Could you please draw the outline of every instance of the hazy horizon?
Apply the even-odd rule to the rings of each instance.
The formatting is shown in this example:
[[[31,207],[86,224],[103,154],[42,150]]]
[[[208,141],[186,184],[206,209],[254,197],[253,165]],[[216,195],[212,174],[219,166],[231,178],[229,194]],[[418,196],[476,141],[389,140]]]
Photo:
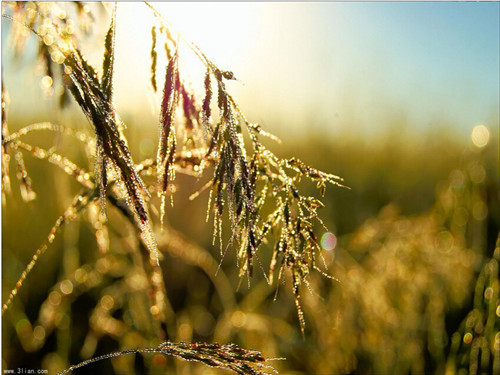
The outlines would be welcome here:
[[[475,125],[483,124],[493,130],[498,126],[499,78],[499,3],[403,3],[330,3],[155,3],[156,7],[190,40],[197,44],[221,68],[233,71],[238,79],[228,85],[249,118],[275,131],[285,133],[288,129],[298,133],[303,129],[344,133],[346,129],[363,134],[376,134],[398,125],[413,132],[447,125],[468,136]],[[115,77],[116,106],[123,117],[143,117],[145,108],[154,117],[151,107],[158,106],[161,90],[154,96],[149,84],[151,33],[149,25],[153,18],[149,9],[140,3],[118,3],[117,58]],[[41,104],[40,76],[28,68],[29,56],[34,57],[34,36],[28,45],[33,51],[18,62],[14,62],[7,38],[10,20],[2,19],[2,66],[12,101],[11,114],[24,113],[23,103]],[[101,61],[104,27],[93,41],[97,48],[89,54],[89,60],[99,66]],[[165,61],[160,59],[157,75],[161,86]],[[44,109],[49,117],[53,110]],[[13,86],[21,87],[18,93]]]

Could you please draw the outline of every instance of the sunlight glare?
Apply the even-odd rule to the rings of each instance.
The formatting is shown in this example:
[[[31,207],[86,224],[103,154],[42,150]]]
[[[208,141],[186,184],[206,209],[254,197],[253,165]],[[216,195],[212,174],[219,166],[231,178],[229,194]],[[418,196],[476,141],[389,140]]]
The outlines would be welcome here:
[[[247,3],[155,3],[154,5],[161,14],[188,40],[196,44],[217,65],[233,65],[235,58],[240,59],[246,55],[245,50],[249,47],[241,44],[250,39],[258,25],[256,14],[257,7]]]
[[[258,14],[260,6],[244,3],[156,3],[151,4],[167,21],[173,28],[173,37],[178,31],[186,41],[194,43],[218,68],[232,70],[238,76],[238,67],[243,65],[250,57],[252,50],[250,42],[258,26]],[[155,18],[152,10],[143,4],[131,3],[118,4],[117,17],[116,50],[119,63],[116,67],[115,91],[128,93],[117,97],[117,107],[129,110],[138,106],[142,107],[146,105],[156,107],[158,100],[150,88],[151,64],[150,58],[152,38],[151,33],[151,26],[160,24]],[[191,82],[202,82],[206,68],[185,43],[181,42],[179,53],[184,74],[190,73],[188,77]],[[157,43],[158,63],[157,67],[158,93],[162,92],[162,86],[167,62],[163,47],[164,37],[158,36]],[[137,98],[132,94],[139,91],[148,92],[149,97]]]

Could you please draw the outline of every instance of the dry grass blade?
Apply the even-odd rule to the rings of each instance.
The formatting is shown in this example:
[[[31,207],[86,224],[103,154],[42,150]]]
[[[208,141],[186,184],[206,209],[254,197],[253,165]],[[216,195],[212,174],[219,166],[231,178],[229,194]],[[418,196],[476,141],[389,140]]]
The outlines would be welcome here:
[[[207,127],[209,127],[209,123],[211,118],[211,104],[212,96],[211,79],[210,70],[207,70],[204,81],[205,95],[202,108],[203,110],[202,115],[203,113],[203,120]]]
[[[151,84],[154,91],[155,93],[157,90],[156,72],[157,60],[156,43],[157,41],[156,28],[153,24],[151,31],[152,41],[151,53],[150,51],[151,59]]]
[[[142,180],[135,169],[126,141],[121,132],[122,123],[108,97],[112,92],[112,75],[105,79],[106,87],[100,84],[93,68],[87,63],[76,48],[72,53],[67,56],[65,63],[70,69],[70,77],[72,81],[69,88],[78,103],[88,118],[93,123],[97,139],[96,162],[96,173],[100,188],[101,201],[104,202],[108,180],[107,173],[108,162],[111,168],[116,172],[123,194],[127,196],[128,203],[133,209],[134,214],[139,218],[141,231],[147,241],[148,249],[158,264],[158,253],[143,195],[149,194]],[[112,64],[114,51],[106,51],[105,64]],[[107,40],[112,40],[113,31],[109,31]],[[114,30],[114,17],[109,30]],[[107,43],[107,48],[114,48],[113,43]]]
[[[159,138],[157,157],[157,169],[158,183],[160,184],[161,210],[160,219],[163,228],[163,220],[165,213],[166,196],[168,192],[169,183],[173,182],[175,175],[174,163],[177,146],[175,127],[175,113],[179,95],[179,88],[180,86],[178,68],[178,54],[177,50],[170,60],[167,66],[166,71],[165,83],[161,107]]]
[[[109,101],[112,102],[112,82],[114,66],[114,55],[116,20],[116,3],[112,13],[111,22],[105,39],[104,52],[103,69],[102,86],[104,93]]]

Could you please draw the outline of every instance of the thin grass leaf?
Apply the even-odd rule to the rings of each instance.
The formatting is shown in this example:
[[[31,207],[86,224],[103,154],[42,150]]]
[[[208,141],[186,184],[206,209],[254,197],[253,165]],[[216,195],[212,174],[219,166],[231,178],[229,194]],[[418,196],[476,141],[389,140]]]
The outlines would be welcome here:
[[[185,121],[185,128],[188,133],[190,137],[192,137],[194,128],[198,126],[198,120],[200,117],[200,112],[197,107],[195,98],[193,93],[187,90],[186,84],[180,83],[179,88],[180,92],[180,96],[182,99],[182,105]]]
[[[204,81],[205,97],[203,102],[202,109],[203,121],[206,125],[208,127],[210,119],[211,119],[211,102],[212,98],[211,77],[210,70],[207,70]]]
[[[11,134],[4,137],[2,141],[4,145],[8,145],[9,143],[22,137],[32,132],[46,130],[60,133],[66,135],[70,135],[74,137],[80,141],[87,144],[91,141],[85,133],[60,125],[49,122],[42,122],[29,125]]]
[[[177,144],[175,128],[175,113],[179,95],[179,88],[180,86],[178,68],[178,53],[176,52],[172,57],[167,65],[166,72],[165,82],[161,107],[160,122],[160,132],[157,156],[157,170],[158,180],[160,187],[159,195],[161,199],[160,217],[162,229],[165,212],[166,198],[168,191],[169,184],[173,182],[175,178],[175,172],[174,163],[176,154]]]
[[[105,96],[111,103],[113,90],[112,85],[113,74],[114,68],[114,56],[115,42],[116,20],[116,3],[112,11],[111,22],[105,39],[103,67],[102,88]]]
[[[165,159],[168,152],[169,142],[171,132],[175,130],[174,126],[175,114],[175,107],[177,103],[178,91],[177,92],[178,84],[178,67],[177,60],[178,56],[176,52],[167,65],[161,108],[160,121],[160,133],[157,160],[157,165],[160,166]]]
[[[151,30],[152,44],[150,55],[151,55],[151,84],[154,91],[155,93],[157,90],[156,72],[157,60],[156,44],[157,40],[156,27],[153,25]]]

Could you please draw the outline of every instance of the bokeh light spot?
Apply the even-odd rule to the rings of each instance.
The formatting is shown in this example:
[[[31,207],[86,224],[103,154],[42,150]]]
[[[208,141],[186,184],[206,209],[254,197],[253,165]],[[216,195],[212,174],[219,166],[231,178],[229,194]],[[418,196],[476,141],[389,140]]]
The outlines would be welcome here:
[[[469,332],[464,335],[463,342],[466,344],[470,344],[472,341],[473,336],[471,336],[473,335]]]
[[[321,239],[321,247],[325,250],[329,251],[333,250],[336,246],[337,242],[337,238],[336,237],[333,233],[329,232],[325,233],[324,233]]]
[[[167,362],[167,358],[162,354],[157,354],[153,357],[152,362],[156,367],[161,367],[161,368],[165,367]]]
[[[33,336],[38,340],[44,340],[46,335],[46,331],[45,328],[39,325],[35,327],[33,331]]]
[[[158,315],[160,311],[159,307],[155,305],[153,305],[152,307],[151,305],[150,311],[153,316]]]
[[[182,340],[190,340],[192,336],[192,327],[190,324],[186,323],[183,323],[179,326],[178,331],[178,337]]]
[[[75,272],[75,280],[79,283],[83,283],[87,280],[88,276],[87,272],[83,267],[78,269]]]
[[[63,294],[67,295],[72,293],[73,291],[73,285],[71,281],[69,280],[65,280],[60,283],[60,289]]]
[[[245,325],[247,321],[247,317],[245,313],[241,311],[238,310],[233,313],[231,317],[231,323],[236,327],[241,327]]]
[[[49,295],[49,300],[52,305],[56,306],[60,304],[61,300],[61,296],[59,292],[57,291],[52,291]]]
[[[470,170],[469,174],[472,181],[473,182],[477,184],[481,183],[485,180],[486,176],[486,171],[484,167],[480,165],[476,165]]]
[[[490,136],[490,133],[488,129],[485,125],[478,125],[473,128],[471,135],[471,139],[474,145],[479,148],[483,148],[484,147],[488,144]]]
[[[146,138],[142,140],[140,144],[140,150],[141,154],[145,156],[151,156],[154,150],[154,144],[151,138]]]
[[[216,322],[212,315],[208,312],[205,312],[207,311],[197,314],[194,320],[194,328],[197,333],[203,336],[208,336],[213,333],[214,327]]]
[[[101,298],[101,304],[103,308],[107,310],[111,310],[113,307],[115,302],[113,297],[108,294]]]
[[[484,220],[487,216],[488,212],[488,208],[484,202],[483,201],[479,201],[474,204],[472,212],[475,219],[479,221]]]
[[[47,89],[52,87],[53,83],[53,79],[49,76],[44,76],[41,81],[42,90],[43,89]]]

